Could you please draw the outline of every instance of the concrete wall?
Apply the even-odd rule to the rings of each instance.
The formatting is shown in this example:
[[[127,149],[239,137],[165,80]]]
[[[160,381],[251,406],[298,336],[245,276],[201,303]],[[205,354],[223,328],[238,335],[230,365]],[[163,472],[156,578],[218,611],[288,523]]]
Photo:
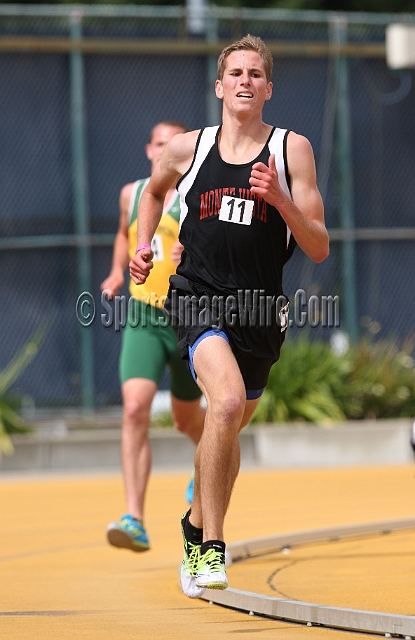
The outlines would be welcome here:
[[[414,456],[410,442],[413,421],[409,419],[341,423],[330,428],[299,424],[275,426],[271,425],[248,427],[240,434],[242,467],[259,466],[270,468],[305,467],[327,467],[369,465],[395,465],[412,463]],[[105,469],[120,470],[120,428],[91,428],[87,429],[67,428],[64,419],[37,429],[33,435],[13,436],[14,452],[13,456],[3,456],[0,462],[0,472],[83,469]],[[154,469],[192,468],[194,447],[189,439],[171,429],[151,429],[150,434]]]

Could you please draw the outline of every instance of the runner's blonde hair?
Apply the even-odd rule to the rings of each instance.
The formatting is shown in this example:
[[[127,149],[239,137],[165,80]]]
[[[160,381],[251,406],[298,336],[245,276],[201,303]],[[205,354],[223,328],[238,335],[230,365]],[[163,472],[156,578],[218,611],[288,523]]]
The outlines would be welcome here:
[[[267,82],[270,82],[272,74],[273,64],[272,54],[261,38],[248,34],[240,40],[235,42],[224,49],[221,53],[218,59],[218,79],[222,82],[227,59],[230,54],[236,51],[245,50],[251,50],[256,52],[263,58]]]

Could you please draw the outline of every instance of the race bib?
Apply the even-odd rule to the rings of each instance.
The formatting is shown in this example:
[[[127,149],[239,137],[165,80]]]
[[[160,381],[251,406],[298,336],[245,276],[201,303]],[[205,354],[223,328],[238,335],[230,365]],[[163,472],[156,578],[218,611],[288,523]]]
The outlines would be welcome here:
[[[162,236],[157,234],[153,237],[151,244],[151,251],[152,249],[154,255],[152,260],[155,261],[162,261],[164,260],[164,256]]]
[[[237,224],[250,225],[251,223],[254,206],[254,200],[247,200],[230,196],[222,196],[221,207],[219,214],[219,219],[223,221]]]

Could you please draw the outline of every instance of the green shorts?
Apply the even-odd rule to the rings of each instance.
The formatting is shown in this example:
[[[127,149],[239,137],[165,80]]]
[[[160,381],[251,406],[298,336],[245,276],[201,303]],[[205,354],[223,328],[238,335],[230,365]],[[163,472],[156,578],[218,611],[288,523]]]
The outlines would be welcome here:
[[[127,322],[122,334],[122,341],[119,365],[119,372],[121,384],[132,378],[143,378],[152,380],[159,385],[166,366],[169,365],[170,373],[170,389],[173,396],[180,400],[189,401],[198,399],[202,395],[199,388],[193,379],[187,364],[180,356],[177,346],[177,338],[164,311],[164,310],[146,304],[131,297],[129,304],[129,309]]]

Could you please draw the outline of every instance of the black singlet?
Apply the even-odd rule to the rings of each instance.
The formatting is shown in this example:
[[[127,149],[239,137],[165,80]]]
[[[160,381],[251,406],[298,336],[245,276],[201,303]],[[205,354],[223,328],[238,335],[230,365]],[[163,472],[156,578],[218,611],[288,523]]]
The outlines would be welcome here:
[[[235,165],[224,162],[220,156],[218,145],[219,127],[210,127],[202,130],[199,135],[191,168],[178,181],[177,188],[181,198],[180,240],[184,247],[180,264],[177,269],[177,276],[172,276],[170,289],[180,289],[187,294],[238,297],[241,291],[253,300],[253,295],[282,297],[283,291],[282,278],[284,265],[291,256],[295,246],[295,242],[288,227],[277,210],[262,199],[251,195],[249,180],[253,164],[257,162],[268,164],[270,154],[274,153],[281,187],[290,198],[289,176],[286,158],[287,130],[274,128],[259,155],[252,161],[245,164]],[[248,326],[238,321],[234,326],[224,328],[234,346],[260,357],[278,357],[283,338],[278,322],[263,327],[259,321]],[[197,331],[189,331],[193,338]],[[191,344],[188,334],[186,341]],[[168,300],[167,309],[171,306]]]

